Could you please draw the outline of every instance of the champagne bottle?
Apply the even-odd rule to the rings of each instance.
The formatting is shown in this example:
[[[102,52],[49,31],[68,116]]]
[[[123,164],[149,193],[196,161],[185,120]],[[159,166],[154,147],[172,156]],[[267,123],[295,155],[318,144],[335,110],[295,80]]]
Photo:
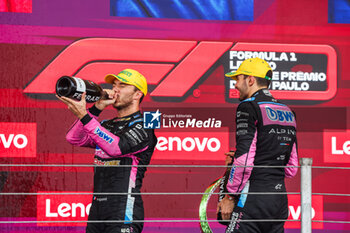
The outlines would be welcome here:
[[[59,97],[64,96],[69,98],[78,100],[80,101],[83,93],[86,92],[86,102],[95,102],[102,98],[108,99],[108,94],[97,84],[91,81],[71,76],[62,76],[61,78],[57,80],[56,85],[56,92]]]

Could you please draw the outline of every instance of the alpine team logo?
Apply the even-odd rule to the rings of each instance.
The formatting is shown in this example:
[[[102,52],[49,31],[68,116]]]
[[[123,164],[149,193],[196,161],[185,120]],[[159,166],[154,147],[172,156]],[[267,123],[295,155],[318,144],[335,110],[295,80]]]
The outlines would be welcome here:
[[[147,129],[157,129],[161,127],[161,114],[158,109],[156,112],[144,112],[144,116],[143,114],[144,120],[144,128]]]

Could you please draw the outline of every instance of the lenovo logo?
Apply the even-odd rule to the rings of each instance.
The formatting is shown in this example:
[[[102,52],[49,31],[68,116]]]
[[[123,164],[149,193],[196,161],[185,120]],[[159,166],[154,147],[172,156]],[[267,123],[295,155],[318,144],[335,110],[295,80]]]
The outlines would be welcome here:
[[[36,157],[36,123],[22,123],[4,122],[0,122],[0,157]]]
[[[25,135],[21,134],[9,134],[7,139],[5,134],[0,134],[0,140],[3,144],[4,148],[8,149],[12,145],[17,148],[20,149],[21,149],[27,146],[28,142],[28,138]]]
[[[335,163],[350,163],[350,130],[342,131],[328,131],[328,130],[323,133],[324,156],[324,162]]]
[[[186,151],[190,152],[191,151],[198,150],[199,152],[203,152],[204,150],[208,150],[212,152],[217,152],[221,147],[221,143],[218,138],[210,138],[206,137],[202,138],[197,137],[191,138],[193,137],[186,137],[182,139],[179,137],[168,137],[170,138],[163,137],[159,137],[158,139],[158,143],[156,147],[157,150],[162,151]]]
[[[183,131],[179,132],[157,132],[158,141],[153,157],[159,159],[186,160],[223,160],[223,154],[227,151],[229,146],[228,143],[228,132],[195,132],[197,131],[190,132],[186,132]]]
[[[350,139],[349,141],[345,141],[341,147],[340,145],[340,149],[337,149],[337,137],[332,137],[331,142],[332,154],[337,154],[341,155],[345,154],[350,155]]]
[[[85,218],[89,213],[91,207],[91,203],[86,206],[82,203],[81,202],[73,203],[65,203],[67,202],[60,203],[57,207],[57,211],[55,208],[51,209],[51,200],[52,199],[48,198],[45,201],[45,217],[80,217]]]
[[[301,216],[301,212],[300,195],[288,195],[288,220],[300,220]],[[323,220],[323,196],[313,196],[312,199],[312,219],[315,220]],[[300,229],[300,222],[296,222],[288,221],[285,224],[285,228],[295,228]],[[312,224],[312,228],[315,229],[323,229],[323,223],[321,222],[313,222]]]
[[[37,197],[37,217],[38,221],[71,221],[69,222],[52,222],[38,223],[39,226],[85,226],[87,222],[73,222],[76,221],[87,221],[87,219],[91,206],[92,195],[73,195],[68,194],[62,195],[57,194],[49,195],[40,195],[41,191]],[[52,193],[50,192],[44,192],[47,193]]]

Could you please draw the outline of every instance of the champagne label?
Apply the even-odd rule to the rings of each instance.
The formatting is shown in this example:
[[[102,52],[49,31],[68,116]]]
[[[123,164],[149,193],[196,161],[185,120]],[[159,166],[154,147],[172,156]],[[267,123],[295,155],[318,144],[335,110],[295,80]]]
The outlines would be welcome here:
[[[76,82],[77,86],[77,90],[75,91],[81,92],[82,92],[82,93],[86,91],[86,85],[84,81],[85,80],[79,79],[81,78],[72,77]]]

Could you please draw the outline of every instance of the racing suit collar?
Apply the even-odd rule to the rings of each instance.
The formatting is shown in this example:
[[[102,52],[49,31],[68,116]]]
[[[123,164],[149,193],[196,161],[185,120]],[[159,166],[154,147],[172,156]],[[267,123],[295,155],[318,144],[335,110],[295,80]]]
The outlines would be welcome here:
[[[137,118],[141,116],[141,112],[140,111],[136,111],[138,112],[135,112],[129,115],[122,117],[117,117],[112,120],[114,121],[126,121],[128,120]]]
[[[266,93],[270,93],[269,92],[268,88],[262,88],[260,89],[253,94],[252,97],[254,97],[260,94],[266,95]]]

